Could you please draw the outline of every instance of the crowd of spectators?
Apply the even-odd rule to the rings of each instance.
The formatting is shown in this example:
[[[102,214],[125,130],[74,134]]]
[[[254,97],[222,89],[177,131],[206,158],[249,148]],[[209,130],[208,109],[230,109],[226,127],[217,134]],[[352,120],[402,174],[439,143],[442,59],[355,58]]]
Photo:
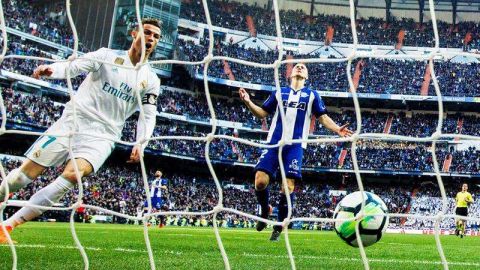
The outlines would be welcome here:
[[[415,172],[433,172],[434,168],[432,156],[429,145],[406,143],[391,143],[367,142],[361,144],[357,151],[357,158],[359,162],[359,169],[366,169],[394,171],[396,170]],[[438,147],[436,153],[439,164],[440,170],[442,170],[443,161],[445,160],[445,156],[449,153],[446,147],[436,146]],[[348,149],[344,167],[345,168],[353,169],[353,164],[351,160],[350,149]],[[456,168],[453,166],[450,168],[451,172],[455,172]],[[459,162],[463,164],[463,160]],[[469,151],[467,154],[471,154]]]
[[[66,18],[66,11],[64,5],[58,5],[53,9],[32,4],[25,0],[8,0],[5,5],[4,10],[7,26],[69,47],[73,47],[73,33]],[[356,21],[359,43],[393,45],[397,43],[398,34],[400,30],[405,30],[404,45],[432,47],[434,43],[433,28],[429,21],[421,25],[411,19],[405,19],[392,17],[391,21],[387,23],[384,19],[376,18],[360,18]],[[351,43],[352,39],[350,17],[320,14],[312,17],[299,10],[280,10],[281,29],[283,36],[296,39],[324,41],[327,27],[332,26],[335,32],[333,42]],[[276,30],[273,10],[261,7],[255,3],[251,5],[228,1],[214,0],[209,2],[210,13],[214,25],[237,30],[248,31],[247,16],[252,17],[256,31],[261,34],[276,35]],[[475,48],[478,44],[478,24],[471,22],[459,22],[456,26],[443,22],[438,22],[441,46],[459,48],[464,47],[464,39],[467,33],[471,34],[469,46]],[[181,11],[181,17],[192,21],[206,22],[204,13],[201,1],[183,1]],[[81,45],[82,50],[87,50]]]
[[[376,112],[362,111],[362,132],[367,133],[383,133],[389,119],[391,120],[390,134],[418,137],[430,136],[435,131],[438,121],[438,115],[418,112],[411,113],[407,116],[405,112]],[[163,98],[159,102],[159,106],[158,110],[162,112],[187,116],[187,118],[200,121],[209,122],[211,117],[207,106],[206,97],[202,94],[195,95],[190,93],[186,93],[164,90],[162,93]],[[217,119],[243,123],[246,127],[261,128],[263,123],[258,118],[254,117],[238,99],[230,99],[214,96],[212,99]],[[463,118],[463,126],[461,133],[464,134],[478,136],[480,129],[476,115],[449,114],[443,119],[442,128],[442,132],[447,133],[460,133],[458,129],[459,120]],[[349,123],[351,128],[356,129],[356,119],[354,111],[348,109],[339,112],[335,111],[329,111],[329,115],[336,123]],[[315,135],[332,135],[331,132],[322,127],[317,120],[313,133]],[[261,104],[262,100],[255,100],[256,104]],[[272,119],[268,118],[266,122],[270,123]]]
[[[420,93],[424,79],[425,72],[428,67],[426,62],[421,62],[405,60],[364,60],[358,91],[366,93],[378,93],[418,95]],[[476,63],[472,63],[464,64],[447,61],[436,61],[434,64],[435,72],[439,85],[441,94],[445,96],[470,96],[474,97],[479,95],[480,79],[479,75],[480,65]],[[436,96],[432,81],[428,89],[428,95]]]
[[[365,93],[407,94],[416,95],[420,93],[427,64],[423,62],[404,60],[386,60],[364,59],[358,88],[358,92]],[[475,63],[462,64],[445,61],[437,61],[435,65],[436,75],[439,81],[441,91],[443,95],[454,96],[478,96],[480,87],[480,65]],[[325,91],[348,91],[349,87],[346,74],[346,63],[317,63],[309,65],[310,73],[310,79],[307,83],[314,89]],[[52,36],[62,36],[66,30],[52,30],[49,22],[59,19],[40,19],[46,11],[41,11],[33,5],[23,5],[23,0],[12,0],[6,9],[7,14],[11,15],[7,21],[11,25],[28,32],[23,26],[31,25],[30,21],[40,20],[44,25],[39,29],[50,29],[33,33],[39,34],[45,32],[56,33]],[[246,48],[237,44],[215,40],[215,54],[263,63],[273,63],[278,57],[278,52],[274,50],[265,51],[258,49]],[[235,63],[229,63],[231,71],[237,81],[268,85],[274,85],[274,70],[252,67]],[[25,40],[21,40],[13,34],[9,39],[9,53],[19,55],[52,58],[58,58],[54,50],[46,48],[39,49],[38,44]],[[202,40],[198,45],[178,39],[178,48],[189,61],[200,61],[207,53],[207,46],[208,40]],[[42,64],[41,61],[18,59],[5,59],[2,64],[2,69],[30,76],[37,65]],[[212,61],[208,72],[210,76],[219,78],[228,79],[230,75],[225,72],[223,61]],[[306,58],[319,57],[315,54],[309,55],[295,54],[287,52],[297,58]],[[459,23],[469,29],[476,28],[475,24],[469,23]],[[62,80],[51,80],[52,83],[66,86],[66,82]],[[73,80],[74,89],[77,89],[82,77]],[[430,82],[429,95],[436,95],[432,84]],[[280,74],[286,74],[286,65],[281,65]],[[283,77],[280,84],[287,85],[287,80]],[[196,66],[198,73],[203,70],[201,66]],[[42,38],[51,38],[52,34],[48,34]],[[296,14],[292,10],[285,14]],[[456,36],[449,33],[446,37]],[[219,5],[235,5],[237,5],[233,3]],[[352,71],[356,67],[356,63],[353,64]],[[19,16],[20,13],[28,16]],[[376,31],[365,31],[369,33]],[[338,16],[334,16],[336,20]]]
[[[442,198],[440,197],[420,196],[412,200],[410,211],[411,214],[423,216],[436,216],[442,209],[443,205]],[[435,226],[435,219],[433,218],[428,219],[413,217],[409,217],[405,223],[405,228],[426,228],[433,229]],[[469,217],[480,218],[480,201],[477,199],[469,208]],[[445,218],[440,224],[440,229],[451,229],[456,226],[455,219],[451,218]],[[447,210],[445,214],[451,215],[455,213],[455,202],[454,197],[449,197],[447,200]],[[479,229],[480,227],[480,222],[476,221],[467,221],[466,228]]]
[[[360,169],[371,170],[419,172],[434,172],[434,167],[430,144],[408,143],[393,143],[366,141],[360,141],[356,151]],[[349,144],[309,144],[304,153],[304,166],[308,168],[316,168],[333,169],[331,168],[353,169],[353,164],[351,159],[350,148]],[[224,139],[216,139],[210,145],[209,154],[211,159],[230,162],[256,163],[261,154],[262,149]],[[442,170],[443,162],[449,154],[453,155],[453,160],[449,172],[468,173],[478,173],[480,168],[480,156],[478,150],[474,147],[458,151],[443,144],[438,144],[436,154],[440,169]],[[205,158],[205,141],[175,140],[152,140],[149,145],[150,149],[166,153],[197,158],[201,159]],[[206,137],[206,132],[194,132],[185,127],[160,124],[155,129],[154,136],[181,136]],[[135,138],[133,132],[126,131],[127,136],[122,137],[123,140],[131,141]],[[125,130],[135,130],[135,121],[128,121]],[[343,162],[340,156],[344,149],[346,153]],[[251,140],[257,142],[262,142],[257,140]]]
[[[362,70],[357,91],[361,93],[392,94],[399,94],[420,95],[427,63],[423,62],[404,60],[385,60],[363,59]],[[478,96],[480,87],[480,64],[475,63],[463,64],[442,61],[444,62],[435,62],[435,70],[442,95],[449,96]],[[345,63],[317,63],[308,65],[310,76],[307,84],[314,89],[322,91],[331,91],[344,92],[349,90]],[[266,51],[243,47],[237,44],[225,44],[217,49],[216,54],[266,64],[271,63],[277,59],[277,51]],[[275,85],[273,69],[257,68],[230,62],[229,67],[236,80],[255,84],[270,85]],[[37,44],[27,41],[22,41],[16,37],[9,40],[9,54],[15,55],[51,58],[59,58],[52,49],[45,48],[40,49]],[[43,63],[43,61],[24,59],[12,58],[3,60],[1,68],[5,70],[28,76],[32,74],[35,67]],[[205,41],[198,45],[178,39],[178,49],[183,52],[189,61],[200,61],[207,53]],[[223,61],[214,61],[209,64],[208,76],[225,79],[229,79],[229,75],[225,71]],[[72,79],[73,88],[77,89],[85,75]],[[49,82],[66,87],[66,80],[48,80]],[[428,95],[437,95],[431,82],[428,91]],[[310,58],[317,56],[296,54],[295,58]],[[285,75],[287,69],[286,65],[281,65],[280,74]],[[285,76],[281,76],[281,85],[289,85]],[[199,73],[203,72],[202,66],[197,66],[195,70]],[[357,65],[353,63],[352,68],[352,73]]]
[[[351,73],[355,73],[355,68],[361,68],[361,74],[357,90],[360,93],[397,94],[420,95],[425,73],[428,67],[427,62],[409,60],[373,59],[362,59],[361,65],[357,65],[357,61],[353,63]],[[465,96],[474,97],[480,95],[480,64],[476,63],[465,64],[447,61],[435,61],[435,72],[442,95],[447,96]],[[309,79],[307,83],[311,88],[322,91],[335,91],[342,92],[349,91],[346,66],[345,62],[341,63],[322,63],[308,64],[309,72]],[[243,45],[215,41],[220,44],[213,54],[265,64],[272,64],[278,57],[278,51],[247,48]],[[232,62],[228,62],[231,72],[235,76],[235,80],[254,84],[275,85],[273,69],[258,68]],[[207,54],[208,40],[203,40],[197,45],[192,42],[178,39],[178,49],[183,52],[187,61],[201,61]],[[208,73],[210,77],[229,79],[229,74],[225,71],[223,61],[212,61],[209,66]],[[281,65],[279,74],[281,74],[280,82],[282,86],[289,85],[284,75],[287,69],[286,65]],[[315,54],[302,54],[287,52],[297,58],[305,59],[319,56]],[[428,88],[428,95],[436,96],[432,81]],[[197,69],[197,73],[204,73],[200,65]]]
[[[411,19],[391,17],[389,23],[382,18],[368,17],[370,18],[359,18],[355,21],[359,43],[367,44],[388,45],[393,46],[397,44],[399,33],[403,29],[405,33],[403,43],[408,46],[434,47],[434,35],[432,23],[428,21],[421,24]],[[350,17],[343,16],[319,14],[312,17],[301,10],[280,10],[280,24],[283,37],[304,40],[325,41],[328,26],[334,28],[333,42],[346,43],[353,43]],[[247,16],[251,16],[257,34],[277,36],[273,9],[255,4],[240,3],[233,1],[213,0],[208,2],[212,24],[225,28],[243,31],[249,31],[249,26]],[[437,21],[440,41],[440,47],[453,48],[479,48],[479,24],[474,22],[460,22],[454,25],[445,22]],[[206,23],[205,15],[203,11],[202,1],[196,0],[182,0],[181,17],[188,20]],[[470,41],[464,43],[467,33],[470,33]]]
[[[22,40],[18,37],[13,35],[8,40],[8,45],[7,56],[15,56],[26,57],[24,56],[38,57],[50,59],[61,59],[58,55],[58,51],[47,46],[42,46],[34,42],[26,40]],[[38,60],[15,58],[7,58],[1,62],[1,69],[23,75],[27,76],[31,76],[36,67],[43,64],[50,64],[51,62],[46,63],[42,60]],[[76,90],[85,77],[85,74],[81,74],[77,77],[72,79],[72,87]],[[58,85],[66,88],[67,84],[66,80],[55,80],[51,79],[47,81],[54,85]]]
[[[433,163],[429,145],[422,144],[384,143],[365,141],[359,144],[357,153],[360,169],[387,170],[422,171],[433,172]],[[2,91],[8,121],[26,124],[41,128],[47,128],[60,116],[63,106],[50,100],[48,96],[41,96],[16,91],[5,87]],[[392,123],[390,130],[391,134],[419,137],[431,136],[436,127],[438,115],[415,113],[408,117],[402,113],[363,112],[362,116],[363,132],[371,132],[382,133],[390,119]],[[322,168],[336,168],[353,169],[349,145],[335,144],[309,144],[305,156],[305,167]],[[182,115],[195,115],[191,119],[202,120],[207,124],[210,119],[206,114],[207,110],[206,104],[201,102],[205,98],[195,97],[186,93],[181,93],[164,90],[163,93],[166,97],[159,104],[159,110]],[[217,138],[210,146],[210,156],[216,160],[237,161],[248,163],[255,163],[261,153],[261,149],[243,144]],[[479,151],[473,147],[460,151],[456,151],[440,144],[437,148],[437,157],[441,165],[446,156],[452,153],[453,161],[450,168],[450,172],[469,173],[477,173],[480,169]],[[203,158],[205,154],[205,142],[201,141],[173,140],[155,140],[150,143],[149,148],[155,151],[159,151]],[[184,136],[205,137],[209,131],[200,131],[192,126],[178,123],[164,123],[158,122],[154,132],[154,137],[167,136]],[[255,119],[243,107],[234,106],[230,101],[220,98],[213,101],[216,106],[219,119],[241,122],[247,119]],[[465,127],[460,134],[479,135],[478,117],[471,115],[466,115],[463,121]],[[331,117],[338,123],[350,123],[353,130],[356,126],[353,110],[340,113],[330,112]],[[129,142],[135,141],[136,115],[125,124],[122,139]],[[443,132],[459,133],[458,120],[464,115],[454,114],[444,122]],[[266,133],[253,133],[253,135],[244,135],[254,141],[264,140]],[[317,124],[313,135],[333,135]],[[341,152],[345,149],[347,153],[344,161],[340,161]],[[223,134],[234,135],[232,129]],[[226,116],[221,114],[222,111],[229,112]],[[243,118],[228,118],[233,115]],[[255,127],[261,127],[259,120]]]
[[[107,164],[98,172],[83,179],[84,195],[82,199],[84,204],[97,206],[132,216],[137,216],[143,212],[143,206],[145,199],[144,183],[140,172],[131,168],[126,168],[113,164]],[[165,174],[168,183],[167,190],[163,194],[165,205],[164,210],[175,211],[204,212],[212,210],[218,202],[218,192],[212,178],[200,177],[185,173],[176,173],[172,175]],[[415,187],[416,183],[392,184],[387,187],[380,183],[365,183],[365,190],[375,193],[383,199],[387,206],[389,213],[407,213],[425,215],[435,215],[441,209],[441,204],[438,187],[432,184],[420,187]],[[293,217],[332,217],[336,204],[342,199],[344,195],[334,195],[330,190],[343,190],[348,193],[356,191],[356,185],[352,182],[345,185],[328,181],[298,182],[295,189],[297,196],[295,208],[293,213]],[[225,207],[257,215],[257,206],[253,184],[247,179],[220,177]],[[61,168],[53,168],[48,170],[31,184],[13,195],[12,200],[26,200],[38,190],[51,182],[61,170]],[[251,226],[254,221],[238,215],[222,211],[217,218],[228,227],[234,227]],[[433,222],[413,218],[403,219],[391,217],[391,227],[421,228],[432,228]],[[168,220],[169,225],[195,225],[200,218],[193,218],[187,219],[183,223],[181,215]],[[274,181],[271,186],[271,202],[273,206],[277,206],[280,188],[280,183]],[[454,207],[452,198],[456,193],[456,187],[449,183],[445,183],[449,200],[448,213],[452,212]],[[67,220],[68,215],[61,211],[45,212],[41,219],[54,218]],[[77,189],[65,196],[60,203],[65,207],[77,201]],[[8,172],[18,166],[21,162],[8,158],[3,158],[2,163]],[[480,204],[478,200],[470,209],[471,216],[480,217]],[[86,217],[98,214],[105,214],[104,212],[87,209],[85,213]],[[453,224],[451,220],[445,220],[442,224],[442,228],[452,228]],[[7,207],[6,214],[10,215],[16,209]],[[474,186],[471,191],[475,196],[477,191]],[[116,219],[116,222],[128,222],[123,219]],[[151,184],[152,178],[147,180]],[[272,214],[276,215],[276,208]]]
[[[457,172],[462,173],[474,171],[480,171],[480,150],[472,146],[467,149],[463,151],[458,151],[452,152],[452,166]]]
[[[46,7],[42,7],[41,4],[34,4],[30,1],[24,0],[9,0],[4,3],[3,9],[6,20],[6,26],[18,30],[68,47],[73,48],[74,41],[73,32],[69,25],[66,15],[66,11],[64,5],[57,5],[54,10],[50,10]],[[79,44],[80,51],[87,51],[87,50],[80,41]]]
[[[158,106],[158,111],[172,114],[183,115],[190,119],[208,122],[211,117],[206,98],[203,94],[197,96],[186,93],[164,90],[162,93],[162,99],[159,99]],[[248,110],[241,102],[239,99],[230,99],[216,96],[212,98],[212,102],[217,119],[241,123],[248,127],[257,128],[261,128],[262,122],[252,114]]]
[[[37,127],[43,128],[51,126],[61,115],[62,109],[63,106],[55,104],[48,96],[29,95],[24,93],[17,92],[10,88],[1,88],[2,98],[3,98],[6,111],[6,118],[10,121],[17,123],[28,124]]]
[[[473,115],[464,115],[463,118],[462,133],[471,135],[476,136],[480,136],[480,121],[477,121],[475,116]]]

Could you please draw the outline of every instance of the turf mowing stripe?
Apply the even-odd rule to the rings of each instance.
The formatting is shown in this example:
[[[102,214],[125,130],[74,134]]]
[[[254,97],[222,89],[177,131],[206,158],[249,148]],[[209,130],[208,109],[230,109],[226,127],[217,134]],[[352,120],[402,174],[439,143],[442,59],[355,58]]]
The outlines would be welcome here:
[[[185,236],[192,237],[196,235],[190,234],[185,234],[169,233],[161,233],[160,231],[160,235],[163,236]]]
[[[435,265],[441,265],[441,261],[417,260],[411,260],[389,259],[381,259],[369,258],[370,262],[387,263],[412,264]],[[298,255],[293,258],[299,259],[322,260],[327,260],[357,262],[363,261],[359,258],[336,257],[328,256],[320,256]],[[34,245],[23,244],[14,246],[17,248],[42,248],[49,249],[47,248],[64,249],[77,249],[77,246],[53,245]],[[145,253],[148,251],[143,250],[124,248],[119,247],[112,249],[105,249],[94,247],[83,247],[87,250],[102,251],[112,250],[120,252],[139,253]],[[261,254],[243,253],[242,255],[246,257],[263,257],[261,258],[270,257],[277,258],[288,259],[288,256],[284,255]],[[469,266],[480,267],[480,263],[462,262],[454,262],[452,261],[447,264],[458,266]],[[178,256],[183,255],[183,252],[179,251],[168,250],[164,250],[161,253]],[[8,245],[0,245],[0,247],[8,247]],[[207,252],[205,255],[209,255]]]
[[[441,265],[440,261],[416,260],[410,260],[388,259],[379,259],[369,258],[369,262],[390,263],[418,264],[437,265]],[[356,262],[360,262],[363,260],[360,258],[349,258],[345,257],[339,258],[331,256],[316,256],[300,255],[298,256],[294,256],[294,258],[301,259],[327,260],[344,261]],[[243,253],[243,256],[250,257],[260,257],[264,258],[266,257],[283,258],[287,259],[290,258],[286,255],[259,254]],[[448,262],[449,265],[468,266],[473,266],[480,267],[480,263],[458,262]]]
[[[133,252],[138,253],[138,252],[142,253],[146,253],[148,251],[144,250],[136,250],[132,249],[120,248],[117,248],[113,249],[114,251],[127,252]]]

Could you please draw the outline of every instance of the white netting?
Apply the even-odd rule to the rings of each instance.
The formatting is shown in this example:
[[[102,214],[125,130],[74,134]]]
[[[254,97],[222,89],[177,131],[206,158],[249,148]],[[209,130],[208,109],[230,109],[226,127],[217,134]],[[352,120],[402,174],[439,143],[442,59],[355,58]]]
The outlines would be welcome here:
[[[176,211],[151,213],[152,205],[148,200],[149,214],[139,217],[131,216],[94,206],[82,204],[83,192],[83,186],[81,179],[78,184],[78,201],[69,207],[60,208],[56,207],[46,207],[27,203],[11,202],[4,198],[0,210],[0,222],[2,221],[3,211],[7,205],[14,206],[29,206],[45,210],[60,210],[71,211],[70,224],[72,236],[84,261],[84,268],[89,269],[89,260],[76,233],[74,219],[74,213],[79,207],[83,207],[134,220],[144,221],[144,236],[149,258],[151,269],[156,269],[155,265],[146,222],[150,217],[158,215],[189,215],[198,216],[213,215],[213,225],[216,238],[224,263],[225,269],[230,269],[230,263],[217,226],[216,218],[218,213],[224,211],[244,216],[258,221],[262,221],[272,225],[284,225],[285,241],[291,268],[296,269],[295,262],[289,239],[288,224],[295,221],[318,222],[336,222],[331,218],[292,218],[292,208],[282,161],[282,148],[287,143],[302,143],[351,142],[351,151],[353,166],[359,190],[364,191],[356,155],[357,143],[360,139],[381,140],[385,141],[394,140],[420,142],[432,142],[431,154],[433,158],[434,170],[441,193],[442,203],[442,210],[434,216],[427,216],[407,214],[389,214],[388,217],[408,217],[422,219],[435,220],[435,237],[437,249],[444,269],[448,269],[448,263],[444,254],[440,238],[440,231],[439,226],[443,219],[457,217],[451,214],[445,214],[448,203],[435,152],[437,140],[441,138],[479,140],[479,137],[455,134],[442,134],[443,110],[442,97],[434,70],[433,59],[439,57],[458,55],[466,55],[480,59],[480,55],[471,54],[466,52],[462,53],[439,52],[439,38],[433,0],[429,0],[429,6],[435,39],[435,45],[427,54],[419,56],[405,55],[378,55],[374,53],[358,53],[357,48],[358,42],[354,15],[355,9],[353,0],[349,0],[353,42],[350,55],[346,58],[332,59],[322,59],[318,58],[282,60],[284,54],[279,15],[279,9],[277,1],[273,1],[277,36],[278,58],[273,64],[263,64],[226,57],[213,55],[213,31],[207,1],[203,0],[203,5],[208,27],[209,41],[208,53],[201,62],[192,62],[169,60],[153,61],[149,64],[161,64],[204,65],[203,73],[205,92],[212,120],[212,132],[205,137],[167,136],[156,137],[148,140],[187,140],[205,142],[205,157],[218,191],[218,204],[211,211],[203,212],[192,212]],[[215,135],[217,128],[217,122],[209,91],[208,80],[208,68],[211,61],[224,60],[254,67],[269,69],[274,69],[277,100],[281,100],[280,92],[279,69],[282,64],[302,62],[306,63],[347,62],[347,75],[356,113],[357,125],[355,134],[349,138],[325,138],[302,140],[282,140],[276,145],[266,145],[252,142],[244,139],[223,135]],[[375,58],[428,60],[435,90],[438,100],[438,124],[435,132],[428,137],[418,138],[380,133],[361,133],[362,121],[359,102],[353,83],[351,71],[352,60],[365,57]],[[288,210],[288,215],[284,222],[276,222],[268,220],[230,208],[225,208],[223,204],[223,192],[209,156],[210,143],[215,139],[226,139],[256,147],[267,148],[280,147],[278,155],[283,186],[287,196]],[[8,58],[29,59],[53,62],[53,59],[15,55],[6,56],[8,40],[3,10],[3,4],[0,0],[0,18],[3,41],[3,47],[0,62]],[[0,94],[0,108],[2,115],[0,134],[21,134],[38,136],[43,134],[35,132],[6,130],[6,110]],[[71,62],[78,58],[78,35],[70,11],[70,0],[66,0],[66,7],[68,19],[74,35],[74,46],[72,56],[67,61]],[[369,262],[359,236],[359,228],[357,223],[356,232],[359,245],[359,250],[365,269],[369,269]],[[140,161],[142,176],[148,199],[150,193],[143,155]],[[17,256],[15,247],[9,237],[10,248],[13,260],[12,270],[17,268]],[[67,136],[71,142],[73,137],[84,133],[77,130],[72,130],[67,134],[50,134],[54,136]],[[67,77],[68,87],[71,99],[75,99],[71,81],[70,74],[67,69]],[[278,102],[280,109],[281,122],[285,125],[285,115],[282,102]],[[136,13],[137,21],[141,21],[140,10],[140,1],[136,0]],[[145,143],[146,139],[132,143],[121,141],[115,142],[131,146]],[[5,170],[0,163],[0,174],[5,180]],[[78,167],[73,162],[76,176],[80,180]],[[361,210],[356,219],[364,216],[364,202]],[[69,151],[69,157],[74,160],[74,155],[70,144]],[[141,119],[145,119],[143,109],[139,106]],[[139,105],[141,100],[139,91],[135,91]],[[139,68],[144,64],[138,64],[133,70],[138,73]],[[125,68],[124,66],[103,62],[105,64]],[[478,218],[466,218],[473,221],[480,221]],[[145,51],[142,51],[141,63],[145,56]],[[145,38],[141,34],[142,44],[145,44]],[[74,106],[74,121],[76,121],[76,109]],[[143,32],[143,26],[139,24],[140,32]],[[2,225],[2,229],[6,234],[6,228]],[[111,139],[106,137],[96,136],[105,139]]]

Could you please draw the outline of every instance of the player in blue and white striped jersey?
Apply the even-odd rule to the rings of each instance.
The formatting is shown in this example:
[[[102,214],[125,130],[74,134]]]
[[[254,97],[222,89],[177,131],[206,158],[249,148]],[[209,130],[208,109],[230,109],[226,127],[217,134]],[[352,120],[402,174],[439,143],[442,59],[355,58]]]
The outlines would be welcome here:
[[[152,182],[150,192],[150,199],[152,207],[156,209],[156,210],[160,210],[163,204],[163,197],[165,192],[167,192],[167,180],[163,178],[162,177],[162,172],[158,169],[155,173],[155,178]],[[148,201],[145,201],[144,206],[144,207],[148,207]]]
[[[286,120],[285,118],[286,127],[282,125],[276,93],[274,91],[261,106],[254,104],[245,89],[241,88],[239,92],[241,99],[255,116],[262,119],[273,113],[273,117],[267,140],[268,144],[277,144],[285,135],[284,140],[301,139],[307,139],[312,115],[316,117],[324,127],[336,133],[341,137],[352,136],[352,131],[347,128],[348,124],[339,127],[327,114],[326,106],[317,92],[305,86],[305,82],[308,78],[308,70],[305,64],[299,63],[294,66],[290,77],[291,81],[290,87],[284,87],[280,89]],[[274,178],[279,168],[278,148],[270,148],[264,150],[255,168],[255,187],[257,199],[261,207],[261,218],[268,218],[270,211],[268,186],[270,179]],[[303,154],[303,149],[307,146],[305,142],[300,144],[288,144],[283,147],[282,153],[283,165],[285,169],[292,205],[295,200],[294,187],[295,180],[301,179],[301,173]],[[282,190],[278,210],[278,221],[283,221],[287,216],[287,200],[282,186]],[[283,228],[279,226],[275,226],[270,240],[277,241]],[[261,232],[266,226],[266,222],[257,222],[257,230]]]
[[[150,191],[150,197],[144,203],[144,213],[148,213],[148,200],[150,200],[152,208],[156,211],[161,211],[165,203],[164,198],[168,189],[167,185],[168,183],[166,179],[162,177],[162,172],[158,169],[155,173],[155,179],[152,181]],[[159,222],[159,228],[165,227],[165,216],[161,215],[162,216],[158,216]]]

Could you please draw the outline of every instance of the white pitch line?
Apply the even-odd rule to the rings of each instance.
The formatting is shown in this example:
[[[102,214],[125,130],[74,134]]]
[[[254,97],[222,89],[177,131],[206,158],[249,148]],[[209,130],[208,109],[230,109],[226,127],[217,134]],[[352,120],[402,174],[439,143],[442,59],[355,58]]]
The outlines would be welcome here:
[[[51,245],[33,244],[19,244],[14,246],[17,248],[43,248],[48,249],[46,248],[65,249],[79,249],[75,246],[59,245]],[[89,250],[97,251],[101,251],[102,249],[103,248],[93,247],[84,247],[84,249]],[[6,244],[2,244],[0,247],[8,247],[8,245]]]
[[[32,248],[46,248],[47,246],[39,244],[34,244],[28,245],[29,244],[25,245],[15,245],[15,247],[19,247]],[[0,246],[4,247],[8,247],[8,244],[4,244],[0,245]]]
[[[32,244],[19,244],[14,246],[17,248],[28,248],[49,249],[78,249],[77,246],[57,245],[52,245]],[[147,253],[147,250],[132,249],[119,247],[111,249],[95,247],[85,247],[83,248],[87,250],[98,251],[105,251],[112,250],[122,252],[126,252]],[[156,252],[158,253],[162,253],[170,255],[181,255],[184,253],[180,251],[166,250],[161,251],[163,252]],[[9,247],[8,245],[2,244],[0,247]]]
[[[139,253],[138,252],[144,253],[147,251],[141,250],[130,249],[124,248],[116,248],[113,250],[121,252]]]

